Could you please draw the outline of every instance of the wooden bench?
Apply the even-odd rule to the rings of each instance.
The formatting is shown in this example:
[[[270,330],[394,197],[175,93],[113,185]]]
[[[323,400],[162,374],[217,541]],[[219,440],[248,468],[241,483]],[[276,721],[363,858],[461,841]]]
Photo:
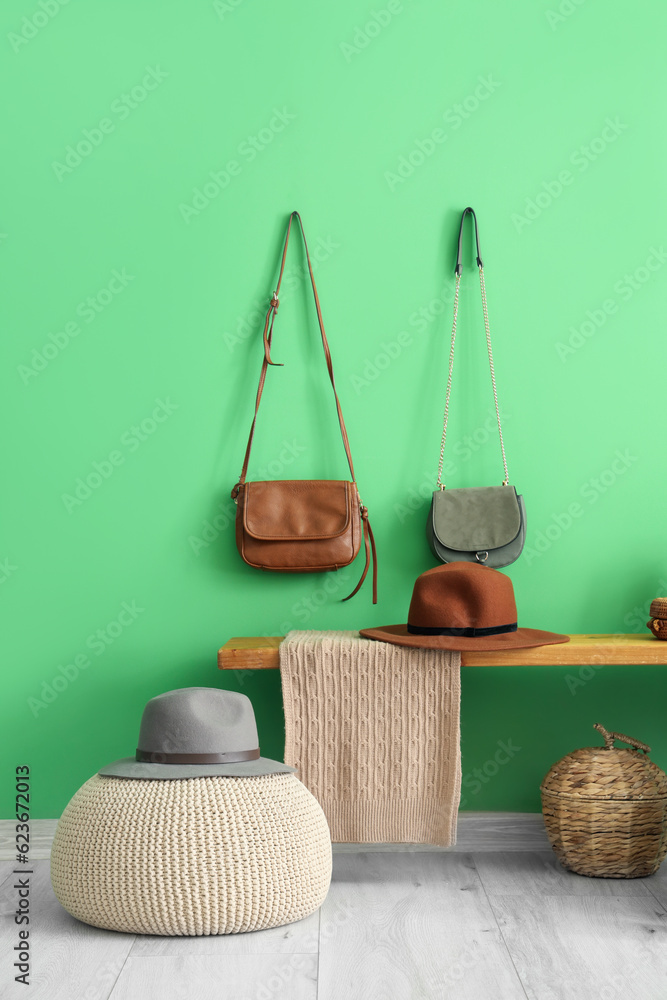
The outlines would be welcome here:
[[[553,645],[493,652],[487,651],[462,653],[462,666],[561,666],[604,665],[667,665],[667,642],[656,640],[651,634],[641,635],[616,633],[612,634],[575,634],[570,636],[570,642]],[[266,637],[237,637],[229,639],[218,652],[218,669],[279,669],[279,648],[284,636]]]

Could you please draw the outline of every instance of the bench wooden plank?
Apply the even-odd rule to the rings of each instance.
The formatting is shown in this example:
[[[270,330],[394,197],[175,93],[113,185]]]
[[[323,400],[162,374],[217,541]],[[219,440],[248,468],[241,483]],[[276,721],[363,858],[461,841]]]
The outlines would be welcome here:
[[[506,651],[463,652],[462,666],[572,666],[612,664],[625,665],[654,665],[667,664],[667,642],[656,640],[651,634],[641,635],[616,633],[612,634],[571,634],[570,642],[566,643]],[[283,636],[265,637],[235,637],[228,640],[218,652],[218,669],[275,669],[279,667],[279,648]]]

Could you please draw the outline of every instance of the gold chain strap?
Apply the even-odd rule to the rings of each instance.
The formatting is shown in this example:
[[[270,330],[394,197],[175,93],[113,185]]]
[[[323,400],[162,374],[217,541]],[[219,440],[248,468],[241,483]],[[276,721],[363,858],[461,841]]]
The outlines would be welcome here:
[[[460,284],[461,279],[461,275],[457,272],[456,279],[453,315],[453,321],[449,362],[448,379],[446,389],[446,394],[440,454],[438,469],[437,486],[440,489],[445,489],[442,479],[442,472],[448,420],[454,357]]]
[[[461,274],[457,272],[454,299],[453,321],[445,404],[437,481],[437,487],[442,490],[446,488],[442,481],[442,473],[448,421],[457,323],[460,284]],[[485,330],[494,399],[503,462],[504,474],[503,485],[508,485],[509,479],[501,422],[492,350],[483,268],[480,263],[479,270],[480,284]]]

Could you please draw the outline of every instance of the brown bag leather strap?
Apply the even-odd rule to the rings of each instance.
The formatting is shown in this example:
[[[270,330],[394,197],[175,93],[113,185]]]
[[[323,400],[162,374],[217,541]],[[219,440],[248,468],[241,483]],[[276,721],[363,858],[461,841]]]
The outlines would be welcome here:
[[[361,512],[365,549],[365,566],[361,577],[357,585],[354,589],[343,601],[347,601],[357,593],[363,584],[367,575],[371,560],[371,554],[372,552],[373,571],[372,582],[373,604],[377,604],[377,557],[374,537],[368,516],[368,511],[366,507],[362,505]]]
[[[271,351],[274,323],[279,304],[279,293],[284,271],[289,240],[293,220],[297,218],[303,240],[321,335],[325,358],[336,404],[341,433],[351,475],[352,482],[356,484],[354,469],[347,433],[340,403],[336,390],[331,355],[324,328],[320,305],[303,225],[300,215],[296,210],[290,214],[285,237],[277,283],[268,308],[263,334],[264,354],[257,393],[255,410],[240,478],[232,493],[234,500],[238,494],[238,485],[245,483],[258,411],[269,365],[282,366],[271,359]]]
[[[275,319],[279,304],[279,293],[284,272],[287,252],[293,220],[297,219],[303,240],[327,368],[335,399],[340,429],[350,471],[352,482],[356,488],[356,480],[348,437],[342,411],[335,384],[331,354],[325,332],[321,310],[303,225],[300,215],[297,211],[293,211],[289,218],[281,257],[279,273],[275,290],[272,295],[266,317],[263,334],[264,354],[256,398],[255,408],[241,474],[231,493],[232,497],[236,502],[241,486],[245,483],[259,407],[269,365],[282,366],[271,359],[271,351]],[[350,595],[343,600],[348,600],[357,593],[366,578],[372,558],[373,566],[373,603],[377,604],[377,561],[375,541],[368,517],[368,509],[361,504],[357,488],[357,496],[359,500],[364,539],[366,562],[360,581]]]

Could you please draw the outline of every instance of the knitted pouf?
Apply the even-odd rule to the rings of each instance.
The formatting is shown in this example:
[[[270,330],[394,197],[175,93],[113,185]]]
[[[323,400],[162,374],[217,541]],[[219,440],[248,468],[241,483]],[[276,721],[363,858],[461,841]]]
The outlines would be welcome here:
[[[56,898],[75,918],[97,927],[136,934],[167,935],[212,935],[256,930],[285,924],[303,918],[318,908],[326,897],[331,875],[331,846],[327,821],[316,799],[291,772],[251,777],[203,777],[178,780],[141,780],[94,775],[70,800],[58,824],[52,848],[51,877]]]

